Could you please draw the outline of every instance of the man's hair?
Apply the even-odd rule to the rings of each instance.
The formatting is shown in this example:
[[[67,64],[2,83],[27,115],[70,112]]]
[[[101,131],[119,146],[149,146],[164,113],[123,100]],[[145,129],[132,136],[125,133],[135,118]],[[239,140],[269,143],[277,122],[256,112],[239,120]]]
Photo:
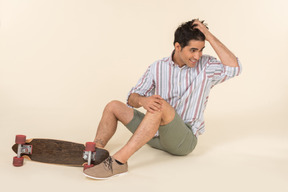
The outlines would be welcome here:
[[[174,46],[177,41],[180,45],[182,49],[183,48],[188,45],[189,41],[192,40],[205,41],[205,36],[199,29],[195,28],[196,24],[193,24],[195,20],[195,19],[192,20],[187,22],[180,25],[176,30],[174,34],[174,44],[173,42]],[[202,23],[205,21],[201,21]],[[206,25],[206,24],[204,25],[208,28]]]

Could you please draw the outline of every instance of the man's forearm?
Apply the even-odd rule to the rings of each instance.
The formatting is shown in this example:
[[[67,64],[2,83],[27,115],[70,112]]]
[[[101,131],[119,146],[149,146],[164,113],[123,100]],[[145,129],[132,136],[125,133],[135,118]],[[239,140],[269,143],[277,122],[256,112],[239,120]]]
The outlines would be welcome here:
[[[132,93],[129,97],[128,100],[128,104],[133,107],[138,108],[142,107],[141,102],[141,100],[142,96],[136,93]]]
[[[221,61],[223,65],[234,67],[238,67],[238,62],[236,56],[221,42],[213,35],[211,34],[207,39],[207,40],[213,48],[216,53]]]

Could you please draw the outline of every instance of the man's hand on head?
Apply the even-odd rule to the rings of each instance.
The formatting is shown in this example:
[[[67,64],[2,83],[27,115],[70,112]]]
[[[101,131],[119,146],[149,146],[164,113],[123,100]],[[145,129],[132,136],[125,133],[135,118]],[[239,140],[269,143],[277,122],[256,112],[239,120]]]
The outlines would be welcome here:
[[[208,27],[206,26],[208,25],[203,22],[205,21],[200,21],[199,19],[195,19],[193,23],[192,22],[192,27],[197,29],[201,31],[205,36],[206,40],[209,42],[210,40],[213,36],[211,32],[210,32]]]

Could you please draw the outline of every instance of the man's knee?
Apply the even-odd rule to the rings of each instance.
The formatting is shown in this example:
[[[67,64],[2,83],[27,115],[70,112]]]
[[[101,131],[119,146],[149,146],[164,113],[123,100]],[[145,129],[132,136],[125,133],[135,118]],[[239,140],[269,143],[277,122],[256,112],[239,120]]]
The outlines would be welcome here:
[[[122,102],[115,100],[111,101],[106,105],[106,106],[104,110],[109,111],[113,111],[115,109],[119,108],[119,105],[124,104]]]
[[[121,121],[124,124],[126,124],[132,120],[134,114],[134,110],[133,109],[128,107],[125,103],[124,103],[120,101],[114,100],[110,102],[109,102],[106,106],[103,113],[110,114],[114,115],[116,119]]]
[[[173,108],[167,101],[163,100],[162,103],[162,107],[164,110],[168,110],[172,108],[173,110]]]
[[[161,114],[161,121],[160,125],[165,125],[171,122],[174,118],[175,114],[175,110],[170,104],[165,101],[162,103]]]

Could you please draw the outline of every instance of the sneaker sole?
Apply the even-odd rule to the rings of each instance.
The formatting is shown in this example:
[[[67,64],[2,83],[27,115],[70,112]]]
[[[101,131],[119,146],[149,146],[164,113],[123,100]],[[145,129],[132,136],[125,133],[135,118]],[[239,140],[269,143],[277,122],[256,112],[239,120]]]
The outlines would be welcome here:
[[[122,173],[121,173],[113,175],[109,177],[104,178],[96,177],[91,176],[84,173],[83,172],[84,176],[85,176],[92,179],[98,180],[102,180],[109,179],[114,177],[126,175],[128,173],[126,172]]]

